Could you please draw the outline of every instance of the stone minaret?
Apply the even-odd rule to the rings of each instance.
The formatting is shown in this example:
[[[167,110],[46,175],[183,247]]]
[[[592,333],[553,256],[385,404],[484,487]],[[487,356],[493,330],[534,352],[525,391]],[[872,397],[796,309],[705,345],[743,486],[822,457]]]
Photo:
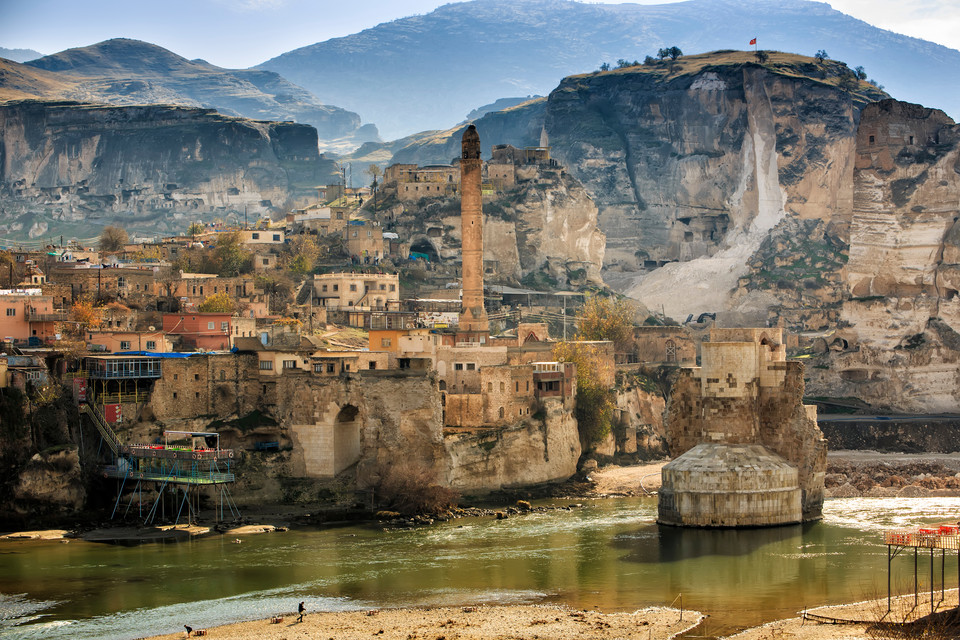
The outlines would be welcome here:
[[[479,136],[475,126],[471,124],[463,134],[460,169],[461,175],[462,272],[462,298],[459,322],[459,332],[489,334],[489,324],[484,307],[483,290],[483,229],[481,182],[481,149]]]

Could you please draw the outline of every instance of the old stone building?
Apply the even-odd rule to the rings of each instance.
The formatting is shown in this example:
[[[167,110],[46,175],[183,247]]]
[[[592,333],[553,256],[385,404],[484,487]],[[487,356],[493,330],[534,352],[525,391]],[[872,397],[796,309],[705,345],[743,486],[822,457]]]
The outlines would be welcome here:
[[[658,498],[659,522],[671,525],[713,527],[762,526],[813,520],[821,518],[827,445],[816,423],[816,407],[803,405],[803,365],[798,361],[786,361],[781,328],[771,329],[711,329],[710,341],[701,344],[702,367],[683,369],[670,394],[667,421],[669,447],[674,460],[662,469],[663,486]]]

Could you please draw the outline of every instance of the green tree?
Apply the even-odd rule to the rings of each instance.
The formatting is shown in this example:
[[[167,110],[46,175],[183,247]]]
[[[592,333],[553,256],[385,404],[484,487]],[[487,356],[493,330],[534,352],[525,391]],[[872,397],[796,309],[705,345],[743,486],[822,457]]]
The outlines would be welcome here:
[[[122,251],[125,245],[129,240],[127,232],[122,228],[110,225],[103,228],[99,240],[99,247],[101,251],[110,252]]]
[[[380,167],[376,164],[372,164],[367,167],[367,172],[371,177],[371,188],[374,200],[373,210],[377,211],[377,193],[379,184],[378,179],[382,174]]]
[[[815,57],[818,62],[822,64],[824,60],[829,58],[829,54],[825,50],[821,49],[816,52]]]
[[[757,50],[755,53],[755,57],[760,64],[766,63],[770,55],[765,51],[761,50]]]
[[[243,272],[248,272],[251,267],[251,253],[243,246],[243,237],[240,231],[218,234],[212,258],[214,270],[221,276],[236,276]]]
[[[682,50],[676,46],[672,46],[667,49],[667,53],[670,59],[674,61],[678,59],[683,55]]]
[[[600,66],[599,70],[602,72],[611,70],[610,69],[610,64],[606,62],[603,62]]]
[[[610,377],[611,372],[605,370],[613,365],[608,358],[604,358],[598,345],[585,342],[558,342],[553,351],[553,357],[559,362],[573,362],[576,366],[577,394],[575,414],[577,418],[579,434],[582,446],[586,449],[591,449],[610,433],[616,404],[613,389],[603,381]]]
[[[858,80],[867,80],[868,75],[863,66],[857,66],[854,70]]]
[[[187,232],[194,241],[198,235],[202,234],[205,230],[205,226],[200,222],[194,222],[189,225]]]
[[[236,305],[234,301],[227,292],[220,292],[206,297],[198,306],[198,311],[206,313],[231,313],[236,310]]]

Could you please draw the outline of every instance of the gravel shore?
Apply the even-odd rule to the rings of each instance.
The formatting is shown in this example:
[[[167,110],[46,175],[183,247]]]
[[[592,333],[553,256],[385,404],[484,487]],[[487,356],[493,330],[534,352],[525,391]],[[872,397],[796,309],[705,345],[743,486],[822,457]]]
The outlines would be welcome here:
[[[278,622],[270,619],[232,624],[205,630],[206,637],[236,640],[293,640],[298,638],[352,640],[375,638],[386,640],[567,640],[574,638],[589,640],[610,640],[622,638],[665,639],[673,638],[697,626],[704,617],[698,612],[682,611],[668,608],[649,608],[630,613],[603,613],[595,611],[580,611],[553,605],[511,605],[507,606],[448,607],[424,609],[388,609],[368,611],[308,613],[302,622],[297,622],[297,614],[286,612]],[[171,640],[184,638],[184,632],[155,637],[151,640]]]

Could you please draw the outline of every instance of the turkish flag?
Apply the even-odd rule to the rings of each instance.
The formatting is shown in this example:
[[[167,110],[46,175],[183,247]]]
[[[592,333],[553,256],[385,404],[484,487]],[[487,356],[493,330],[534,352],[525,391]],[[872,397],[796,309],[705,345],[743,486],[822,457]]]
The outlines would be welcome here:
[[[756,45],[758,39],[754,38],[748,43],[751,45]]]

